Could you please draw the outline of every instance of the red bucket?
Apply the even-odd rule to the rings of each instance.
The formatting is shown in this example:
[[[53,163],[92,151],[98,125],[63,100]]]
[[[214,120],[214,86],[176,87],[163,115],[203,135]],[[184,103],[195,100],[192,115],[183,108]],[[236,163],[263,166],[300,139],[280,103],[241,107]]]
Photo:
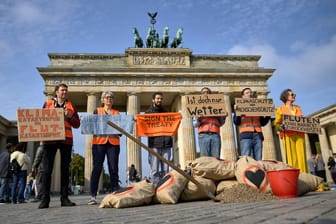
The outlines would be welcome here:
[[[282,170],[277,170],[267,171],[268,178],[273,192],[277,197],[282,198],[292,198],[297,197],[298,185],[298,178],[300,171],[299,169],[280,169]]]

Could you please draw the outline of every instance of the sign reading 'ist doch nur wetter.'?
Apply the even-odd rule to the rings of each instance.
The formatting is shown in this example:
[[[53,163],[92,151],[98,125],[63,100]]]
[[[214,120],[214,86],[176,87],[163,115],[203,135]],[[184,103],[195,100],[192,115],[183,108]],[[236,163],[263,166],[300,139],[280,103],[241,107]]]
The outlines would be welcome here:
[[[65,139],[64,114],[63,108],[54,108],[50,109],[44,108],[46,109],[18,109],[17,112],[18,130],[18,134],[19,142],[38,141],[63,140]]]
[[[203,117],[210,116],[226,116],[227,114],[225,107],[224,95],[222,94],[211,94],[203,95],[197,94],[199,95],[188,95],[182,96],[186,98],[184,102],[186,102],[186,105],[182,105],[187,108],[188,114],[188,115],[193,116],[201,117],[202,115]]]

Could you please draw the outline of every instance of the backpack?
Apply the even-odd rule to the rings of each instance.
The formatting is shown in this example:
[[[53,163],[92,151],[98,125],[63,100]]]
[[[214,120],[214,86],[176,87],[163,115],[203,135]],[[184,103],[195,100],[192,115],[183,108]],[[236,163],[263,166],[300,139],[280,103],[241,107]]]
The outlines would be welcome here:
[[[21,170],[22,166],[20,166],[20,165],[16,159],[14,159],[10,162],[9,169],[10,173],[17,175]]]

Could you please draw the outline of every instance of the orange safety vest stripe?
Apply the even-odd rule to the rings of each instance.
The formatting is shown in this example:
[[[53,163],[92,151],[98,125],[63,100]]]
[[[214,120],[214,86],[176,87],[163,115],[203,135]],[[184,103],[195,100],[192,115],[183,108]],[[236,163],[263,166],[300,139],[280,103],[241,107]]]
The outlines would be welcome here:
[[[299,132],[290,130],[285,130],[285,132],[280,132],[280,138],[282,138],[286,135],[287,136],[291,136],[295,134],[297,134],[301,136],[304,136],[304,134],[303,132]],[[289,108],[284,105],[281,105],[280,107],[282,116],[283,115],[293,115],[289,109]],[[293,108],[295,112],[295,116],[303,116],[301,109],[296,105],[293,105]]]
[[[65,130],[65,134],[66,138],[73,138],[72,130],[71,125],[71,124],[65,117],[64,122]],[[72,105],[69,101],[66,101],[65,107],[73,114],[75,113],[75,110]],[[47,100],[47,108],[56,108],[55,105],[55,101],[53,100]]]
[[[203,117],[205,118],[200,118],[200,124],[198,129],[198,133],[205,132],[211,132],[218,133],[219,135],[220,129],[220,125],[221,125],[218,119],[214,117]]]
[[[256,116],[243,116],[241,119],[241,124],[240,122],[239,129],[240,133],[249,132],[262,132],[260,121],[260,117]]]
[[[113,145],[120,145],[120,139],[119,135],[115,134],[111,134],[109,135],[94,135],[92,140],[92,144],[105,144],[108,142]],[[103,107],[98,107],[97,109],[97,113],[101,115],[105,114],[105,111]],[[119,114],[119,111],[111,109],[110,114]]]

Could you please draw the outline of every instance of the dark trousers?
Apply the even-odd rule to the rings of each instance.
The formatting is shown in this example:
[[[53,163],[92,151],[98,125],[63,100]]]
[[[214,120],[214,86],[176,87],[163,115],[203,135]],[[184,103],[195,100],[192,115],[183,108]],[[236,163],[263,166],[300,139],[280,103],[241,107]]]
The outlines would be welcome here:
[[[119,187],[119,177],[118,173],[119,171],[118,167],[119,163],[120,145],[111,145],[108,141],[108,143],[101,145],[93,145],[92,147],[93,163],[93,168],[90,180],[90,192],[91,196],[95,196],[97,195],[99,180],[102,171],[103,165],[105,158],[106,155],[107,157],[107,162],[110,176],[111,192],[116,191]]]
[[[68,197],[69,191],[69,165],[71,161],[72,145],[57,143],[59,144],[45,144],[44,147],[45,147],[42,160],[43,166],[42,177],[42,181],[41,192],[42,198],[47,200],[50,198],[51,176],[53,169],[55,156],[58,149],[60,150],[61,162],[60,166],[61,172],[61,197],[64,198]]]

